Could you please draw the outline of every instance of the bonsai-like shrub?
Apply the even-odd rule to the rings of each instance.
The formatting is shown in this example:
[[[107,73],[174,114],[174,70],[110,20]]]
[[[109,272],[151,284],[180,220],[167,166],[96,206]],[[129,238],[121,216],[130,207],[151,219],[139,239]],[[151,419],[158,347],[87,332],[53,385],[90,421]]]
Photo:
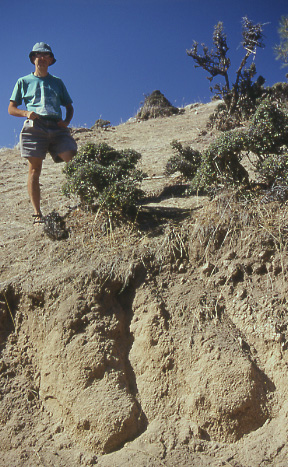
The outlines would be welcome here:
[[[143,194],[140,185],[144,175],[141,170],[136,169],[136,165],[142,155],[131,149],[118,151],[106,144],[98,144],[86,143],[64,169],[67,179],[63,187],[63,191],[66,196],[73,194],[78,195],[83,205],[96,206],[109,213],[117,211],[122,211],[135,205]]]
[[[178,108],[173,106],[167,99],[159,90],[154,90],[150,95],[146,96],[144,102],[143,107],[139,111],[136,118],[143,120],[147,120],[151,118],[154,118],[174,115],[179,113],[180,111]]]

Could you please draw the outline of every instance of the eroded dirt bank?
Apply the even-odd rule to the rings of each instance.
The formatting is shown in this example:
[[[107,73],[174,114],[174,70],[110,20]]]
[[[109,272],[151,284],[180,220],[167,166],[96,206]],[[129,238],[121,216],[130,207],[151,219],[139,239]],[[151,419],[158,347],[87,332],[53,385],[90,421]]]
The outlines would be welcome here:
[[[252,206],[237,202],[233,193],[227,193],[211,202],[206,198],[162,197],[161,192],[166,185],[173,185],[173,180],[161,178],[145,180],[146,186],[154,196],[154,202],[143,206],[136,225],[114,226],[112,233],[107,232],[104,219],[75,208],[76,201],[64,199],[59,192],[63,177],[59,168],[48,160],[43,175],[43,203],[46,213],[54,208],[63,215],[70,233],[67,240],[54,241],[30,225],[30,209],[25,186],[25,163],[20,160],[16,150],[1,152],[1,183],[4,191],[1,197],[0,360],[0,466],[76,466],[80,465],[125,466],[225,465],[240,466],[270,465],[287,466],[287,396],[287,205],[256,203]],[[104,140],[113,145],[127,145],[144,152],[142,164],[147,172],[154,157],[153,174],[162,177],[164,164],[170,154],[164,127],[170,125],[170,137],[201,145],[201,134],[211,108],[202,106],[181,116],[141,124],[134,123],[113,130],[90,133],[90,137]],[[204,134],[202,144],[207,144],[214,134]],[[79,132],[80,142],[87,139],[87,132]]]

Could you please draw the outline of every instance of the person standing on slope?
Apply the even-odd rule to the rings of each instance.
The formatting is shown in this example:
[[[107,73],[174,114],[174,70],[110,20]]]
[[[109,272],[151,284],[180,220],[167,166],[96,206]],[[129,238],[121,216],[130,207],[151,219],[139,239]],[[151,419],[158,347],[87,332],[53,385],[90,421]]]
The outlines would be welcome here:
[[[69,162],[77,152],[77,145],[68,128],[74,112],[71,98],[62,80],[48,73],[48,67],[54,64],[56,60],[50,46],[42,41],[35,44],[29,55],[30,61],[35,67],[35,72],[18,79],[11,96],[8,110],[9,114],[18,117],[26,117],[20,136],[20,142],[21,156],[28,160],[28,192],[34,211],[34,224],[43,224],[43,218],[40,206],[40,185],[39,180],[43,162],[48,151],[55,162]],[[66,115],[64,121],[62,117],[61,105],[66,108]],[[24,102],[26,110],[17,108]]]

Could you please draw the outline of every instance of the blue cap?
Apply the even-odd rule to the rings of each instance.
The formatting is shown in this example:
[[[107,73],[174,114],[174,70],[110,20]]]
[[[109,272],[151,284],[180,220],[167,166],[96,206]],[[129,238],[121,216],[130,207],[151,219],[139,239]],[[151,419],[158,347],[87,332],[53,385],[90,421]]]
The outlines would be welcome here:
[[[53,61],[51,64],[51,65],[55,63],[56,61],[56,60],[52,51],[51,47],[47,44],[43,42],[39,42],[34,45],[32,50],[29,55],[30,60],[34,65],[33,58],[36,53],[49,53],[53,59]]]

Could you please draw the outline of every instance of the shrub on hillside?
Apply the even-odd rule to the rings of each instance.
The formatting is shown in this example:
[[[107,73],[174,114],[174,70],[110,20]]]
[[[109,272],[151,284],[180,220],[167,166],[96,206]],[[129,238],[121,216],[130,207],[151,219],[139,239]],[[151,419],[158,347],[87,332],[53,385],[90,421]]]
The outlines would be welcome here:
[[[179,170],[183,175],[189,179],[194,177],[201,162],[201,154],[199,151],[195,150],[188,146],[183,147],[181,143],[173,139],[171,145],[175,153],[168,161],[166,167],[165,172],[168,176]]]
[[[250,90],[244,97],[239,100],[236,110],[232,115],[228,112],[225,103],[221,101],[210,117],[207,126],[211,128],[214,127],[221,131],[227,131],[240,126],[251,118],[257,110],[259,106],[261,106],[269,101],[281,107],[288,107],[288,83],[279,82],[270,87],[264,87],[260,78],[251,86]]]
[[[281,185],[288,185],[288,153],[273,155],[267,156],[264,160],[257,164],[258,166],[259,178],[265,181],[269,187],[280,184]]]
[[[279,82],[277,83],[276,83],[270,87],[266,87],[265,89],[265,93],[270,99],[270,100],[278,102],[279,104],[288,103],[288,83],[283,82]]]
[[[245,149],[246,137],[245,132],[241,131],[228,131],[219,136],[203,153],[200,166],[192,181],[192,189],[203,189],[205,190],[212,185],[223,184],[243,184],[247,186],[249,183],[249,176],[247,171],[241,163],[242,154]]]
[[[247,121],[253,114],[256,110],[261,101],[267,94],[266,90],[263,85],[265,81],[261,75],[254,83],[250,82],[248,78],[242,82],[240,88],[243,88],[234,111],[230,113],[225,103],[221,102],[209,118],[207,127],[214,127],[221,131],[227,131],[239,127],[242,123]]]
[[[271,187],[280,177],[282,182],[288,183],[288,114],[267,98],[258,108],[251,120],[248,130],[227,131],[222,134],[203,152],[199,166],[196,173],[191,172],[192,188],[207,190],[211,185],[228,184],[241,184],[248,188],[250,184],[249,174],[241,162],[244,154],[251,152],[257,157],[254,166],[256,179]],[[180,163],[175,166],[175,155],[166,163],[171,173],[179,170],[187,177],[187,171],[183,171]],[[190,148],[191,154],[194,149]],[[182,153],[179,152],[179,159]]]
[[[269,154],[278,154],[282,152],[283,146],[288,144],[288,115],[276,104],[275,104],[268,99],[266,99],[257,109],[250,122],[248,131],[249,141],[249,150],[257,154],[258,158],[261,160]]]
[[[277,180],[286,183],[288,182],[288,114],[280,109],[277,105],[266,99],[259,107],[252,118],[248,132],[249,142],[249,150],[257,155],[256,169],[260,179],[271,187]]]
[[[178,108],[173,106],[167,99],[159,90],[155,90],[149,95],[145,97],[144,103],[142,107],[137,114],[136,118],[143,120],[147,120],[151,118],[163,117],[177,114],[181,111]]]
[[[73,194],[79,195],[82,204],[90,206],[96,205],[104,211],[109,212],[122,211],[132,206],[134,206],[143,194],[142,190],[139,187],[144,175],[140,170],[136,169],[136,165],[142,156],[137,152],[130,149],[118,151],[104,143],[100,144],[95,144],[89,143],[84,145],[73,159],[64,169],[66,176],[66,181],[63,187],[63,191],[66,196]]]

